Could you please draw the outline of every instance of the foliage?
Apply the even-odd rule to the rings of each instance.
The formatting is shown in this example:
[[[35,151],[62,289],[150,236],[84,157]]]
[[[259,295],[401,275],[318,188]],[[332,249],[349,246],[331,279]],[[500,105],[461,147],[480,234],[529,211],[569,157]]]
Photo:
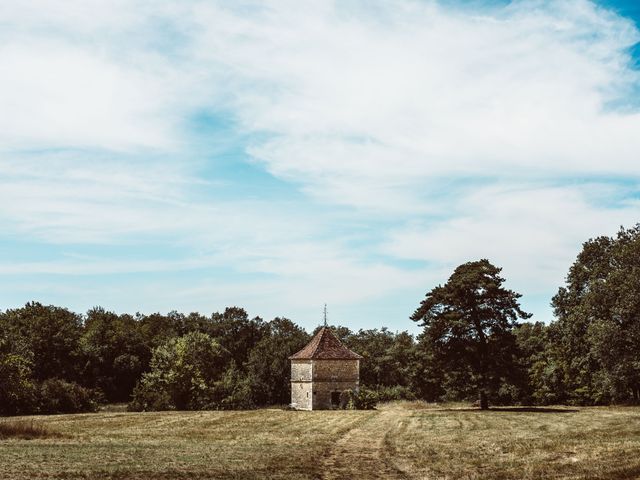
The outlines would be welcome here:
[[[375,409],[378,402],[378,396],[375,391],[365,388],[361,388],[358,390],[348,390],[347,395],[346,408],[352,410],[371,410]]]
[[[34,410],[36,403],[36,389],[32,378],[33,356],[21,339],[17,338],[8,331],[0,332],[0,415],[14,415],[24,413],[29,413]]]
[[[393,386],[379,386],[374,390],[377,398],[379,402],[385,402],[401,400],[410,400],[408,401],[416,400],[416,396],[414,392],[408,387],[403,386],[399,385]]]
[[[182,410],[193,410],[203,408],[211,405],[215,385],[221,378],[228,360],[229,354],[219,343],[208,335],[197,332],[192,332],[178,338],[172,338],[155,349],[151,361],[151,371],[143,375],[139,385],[136,389],[131,409],[145,409],[160,406]],[[170,398],[169,404],[164,404],[159,400]],[[149,402],[150,397],[153,401]]]
[[[0,331],[10,332],[16,338],[21,338],[32,355],[34,377],[37,381],[58,377],[74,380],[80,375],[78,370],[80,353],[79,342],[81,332],[82,320],[80,316],[63,308],[52,306],[45,306],[36,302],[32,302],[19,309],[7,310],[0,318]]]
[[[493,266],[487,259],[466,263],[457,267],[445,285],[436,287],[429,292],[411,318],[425,328],[425,339],[431,343],[438,361],[447,367],[448,372],[456,376],[456,384],[469,385],[478,391],[481,408],[488,408],[487,395],[491,392],[497,392],[505,381],[504,376],[509,374],[513,366],[516,353],[515,339],[513,332],[519,318],[525,319],[531,316],[520,309],[518,301],[519,294],[502,287],[504,279],[499,276],[501,269]]]
[[[228,307],[222,314],[218,313],[214,313],[205,333],[220,340],[221,344],[229,353],[231,358],[238,367],[242,368],[247,361],[251,351],[268,332],[268,327],[262,319],[257,317],[250,320],[247,313],[244,309],[236,307]]]
[[[171,312],[167,315],[163,315],[159,313],[155,313],[148,315],[139,315],[138,321],[138,325],[140,332],[146,343],[150,351],[165,343],[172,338],[178,337],[187,333],[184,328],[184,316],[176,312]]]
[[[551,386],[557,392],[558,400],[579,404],[603,404],[611,402],[640,402],[640,360],[637,355],[640,350],[640,224],[630,229],[621,229],[615,237],[600,237],[587,241],[570,270],[565,285],[559,289],[552,302],[557,319],[551,328],[552,335],[549,347],[549,361],[557,378]]]
[[[518,371],[520,375],[519,384],[521,388],[519,397],[515,403],[530,404],[558,404],[557,391],[557,380],[552,363],[549,360],[549,351],[551,328],[541,322],[534,323],[524,323],[518,326],[514,331],[519,354],[518,359]]]
[[[160,380],[152,377],[160,376],[151,372],[145,375],[142,381],[137,384],[133,391],[131,402],[127,406],[127,411],[161,411],[174,410],[175,406],[167,389],[157,389],[156,386]]]
[[[439,359],[435,352],[434,346],[424,334],[418,336],[414,351],[414,358],[409,367],[407,374],[411,391],[415,394],[417,398],[430,402],[434,402],[440,399],[445,395],[444,387],[443,389],[445,368],[439,364]]]
[[[255,407],[252,389],[253,385],[249,377],[245,375],[235,366],[235,362],[231,361],[231,363],[222,376],[221,380],[216,382],[212,390],[212,395],[208,403],[204,408],[219,410],[250,409]]]
[[[71,413],[82,412],[93,412],[97,411],[99,398],[96,393],[77,384],[68,382],[60,379],[47,379],[40,385],[39,392],[39,412],[45,414]]]
[[[84,331],[80,339],[80,344],[84,358],[83,381],[88,387],[100,389],[109,402],[121,402],[129,400],[132,390],[143,371],[147,368],[150,357],[150,350],[144,339],[140,326],[131,315],[118,315],[97,307],[88,311],[85,322]]]
[[[363,356],[360,372],[360,379],[363,384],[391,386],[396,385],[408,385],[410,368],[415,359],[415,343],[413,337],[407,332],[394,333],[383,327],[382,329],[360,330],[356,333],[348,335],[345,340],[345,344],[351,349]]]
[[[302,329],[290,320],[282,318],[277,318],[267,324],[267,331],[250,352],[247,363],[247,374],[251,386],[253,402],[258,405],[288,404],[291,398],[290,383],[290,364],[288,357],[304,347],[309,342],[309,335]]]
[[[86,411],[95,411],[100,395],[75,383],[80,376],[82,357],[80,342],[82,323],[79,316],[62,308],[35,303],[30,303],[19,309],[9,310],[0,316],[0,399],[0,414],[6,415],[36,413],[66,413]]]

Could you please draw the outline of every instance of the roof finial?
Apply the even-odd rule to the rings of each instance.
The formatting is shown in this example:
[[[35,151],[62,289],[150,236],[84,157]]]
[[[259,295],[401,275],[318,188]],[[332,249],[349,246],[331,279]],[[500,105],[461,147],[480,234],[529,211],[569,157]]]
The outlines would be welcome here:
[[[327,327],[327,306],[325,302],[324,307],[324,326]]]

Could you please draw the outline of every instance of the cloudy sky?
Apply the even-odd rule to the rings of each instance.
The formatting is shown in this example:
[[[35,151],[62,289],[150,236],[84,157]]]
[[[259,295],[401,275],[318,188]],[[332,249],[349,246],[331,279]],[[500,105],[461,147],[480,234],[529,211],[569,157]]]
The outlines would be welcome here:
[[[323,303],[327,302],[331,321],[355,328],[417,329],[408,318],[425,294],[465,261],[487,258],[502,268],[508,286],[523,294],[522,303],[539,321],[553,320],[549,302],[585,240],[640,222],[640,9],[634,0],[469,1],[389,0],[296,1],[0,0],[0,310],[33,300],[65,306],[81,313],[96,304],[118,312],[216,311],[235,304],[267,319],[285,315],[310,330],[321,321]]]

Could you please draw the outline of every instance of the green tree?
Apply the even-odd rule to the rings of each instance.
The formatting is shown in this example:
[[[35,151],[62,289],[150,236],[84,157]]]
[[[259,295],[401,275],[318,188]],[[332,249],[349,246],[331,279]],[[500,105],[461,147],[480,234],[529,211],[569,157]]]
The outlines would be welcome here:
[[[413,337],[407,332],[394,333],[383,327],[379,329],[360,330],[346,337],[345,344],[354,351],[363,356],[360,366],[360,383],[376,389],[383,387],[394,387],[399,386],[408,387],[410,383],[411,365],[415,362],[416,346]]]
[[[24,342],[28,350],[32,353],[34,379],[40,381],[50,378],[61,378],[73,381],[77,380],[79,376],[80,354],[79,342],[82,331],[82,317],[64,308],[52,306],[45,306],[36,302],[31,302],[20,308],[6,311],[3,316],[1,328],[6,330]]]
[[[542,322],[526,322],[517,326],[513,332],[516,338],[517,354],[517,360],[510,379],[511,381],[507,388],[509,396],[503,400],[510,403],[541,404],[555,403],[554,392],[550,382],[553,378],[548,357],[549,327]]]
[[[444,286],[437,286],[429,292],[411,318],[425,328],[424,335],[433,346],[437,359],[453,373],[464,373],[478,393],[481,409],[488,408],[488,392],[496,390],[509,374],[514,363],[515,341],[513,330],[519,319],[525,319],[531,316],[520,308],[518,301],[521,295],[503,287],[504,279],[499,275],[501,270],[485,259],[479,261],[469,262],[457,267]]]
[[[207,325],[205,333],[218,340],[221,344],[230,354],[236,365],[240,369],[244,369],[245,364],[249,357],[251,351],[268,331],[268,327],[262,319],[257,317],[250,320],[247,313],[244,309],[237,307],[227,307],[223,313],[215,313],[212,315],[211,322]]]
[[[220,380],[215,382],[215,386],[212,391],[211,401],[207,404],[207,408],[213,408],[222,410],[243,409],[249,409],[255,407],[254,396],[254,385],[250,376],[241,371],[236,367],[235,363],[232,359],[230,364],[223,374]]]
[[[397,371],[396,373],[391,352],[394,342],[394,334],[384,327],[380,330],[377,329],[361,330],[348,336],[345,343],[352,350],[363,356],[360,366],[360,380],[361,384],[374,388],[381,386],[388,386],[395,385],[398,379]]]
[[[304,347],[309,340],[309,335],[301,328],[286,318],[277,318],[268,323],[268,331],[251,351],[247,364],[247,372],[252,386],[254,402],[258,405],[277,404],[288,404],[291,398],[290,387],[290,364],[288,357]]]
[[[557,320],[551,326],[552,334],[549,349],[549,356],[559,374],[559,381],[565,401],[580,404],[598,404],[611,402],[640,402],[640,360],[638,356],[640,349],[640,224],[630,229],[622,228],[615,237],[601,236],[586,242],[568,273],[565,286],[560,288],[552,301]]]
[[[213,407],[223,399],[217,397],[216,385],[221,379],[230,362],[229,354],[216,340],[205,334],[198,332],[192,332],[178,338],[173,338],[155,349],[151,361],[151,370],[143,375],[141,381],[135,389],[132,402],[130,406],[132,410],[147,410],[165,408],[184,410],[192,410]]]
[[[412,366],[417,362],[417,345],[413,336],[406,331],[395,333],[392,345],[388,349],[387,354],[390,359],[390,374],[387,379],[388,385],[410,386],[411,380]]]
[[[0,330],[0,415],[31,414],[36,407],[36,387],[32,377],[33,356],[22,340],[12,335],[6,330]]]
[[[159,313],[155,313],[148,315],[137,314],[137,319],[141,333],[150,351],[163,344],[171,338],[177,337],[185,334],[182,327],[183,325],[184,316],[176,312],[171,312],[167,315],[163,315]]]
[[[143,371],[147,369],[151,356],[151,352],[141,332],[139,323],[130,315],[126,314],[120,315],[106,311],[102,308],[96,307],[87,312],[84,331],[80,343],[84,357],[83,382],[86,386],[99,389],[105,396],[108,401],[128,401],[135,385]]]
[[[431,402],[436,401],[442,397],[445,392],[443,388],[444,380],[444,369],[438,362],[438,358],[435,351],[434,346],[428,337],[423,333],[418,335],[413,358],[409,364],[407,373],[411,390],[416,397]]]

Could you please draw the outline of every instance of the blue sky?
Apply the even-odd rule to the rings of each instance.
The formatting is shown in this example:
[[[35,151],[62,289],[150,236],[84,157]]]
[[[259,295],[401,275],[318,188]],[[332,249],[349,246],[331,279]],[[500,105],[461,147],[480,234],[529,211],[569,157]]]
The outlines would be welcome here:
[[[522,305],[541,321],[553,320],[549,303],[584,241],[640,221],[640,30],[640,6],[632,1],[440,1],[346,2],[274,0],[268,2],[37,0],[0,4],[0,309],[12,308],[32,300],[66,306],[81,313],[97,304],[117,312],[218,311],[235,304],[265,318],[287,316],[310,330],[320,322],[326,301],[331,321],[352,327],[419,331],[408,318],[428,290],[445,281],[457,264],[485,257],[502,267],[508,286],[523,294]]]

